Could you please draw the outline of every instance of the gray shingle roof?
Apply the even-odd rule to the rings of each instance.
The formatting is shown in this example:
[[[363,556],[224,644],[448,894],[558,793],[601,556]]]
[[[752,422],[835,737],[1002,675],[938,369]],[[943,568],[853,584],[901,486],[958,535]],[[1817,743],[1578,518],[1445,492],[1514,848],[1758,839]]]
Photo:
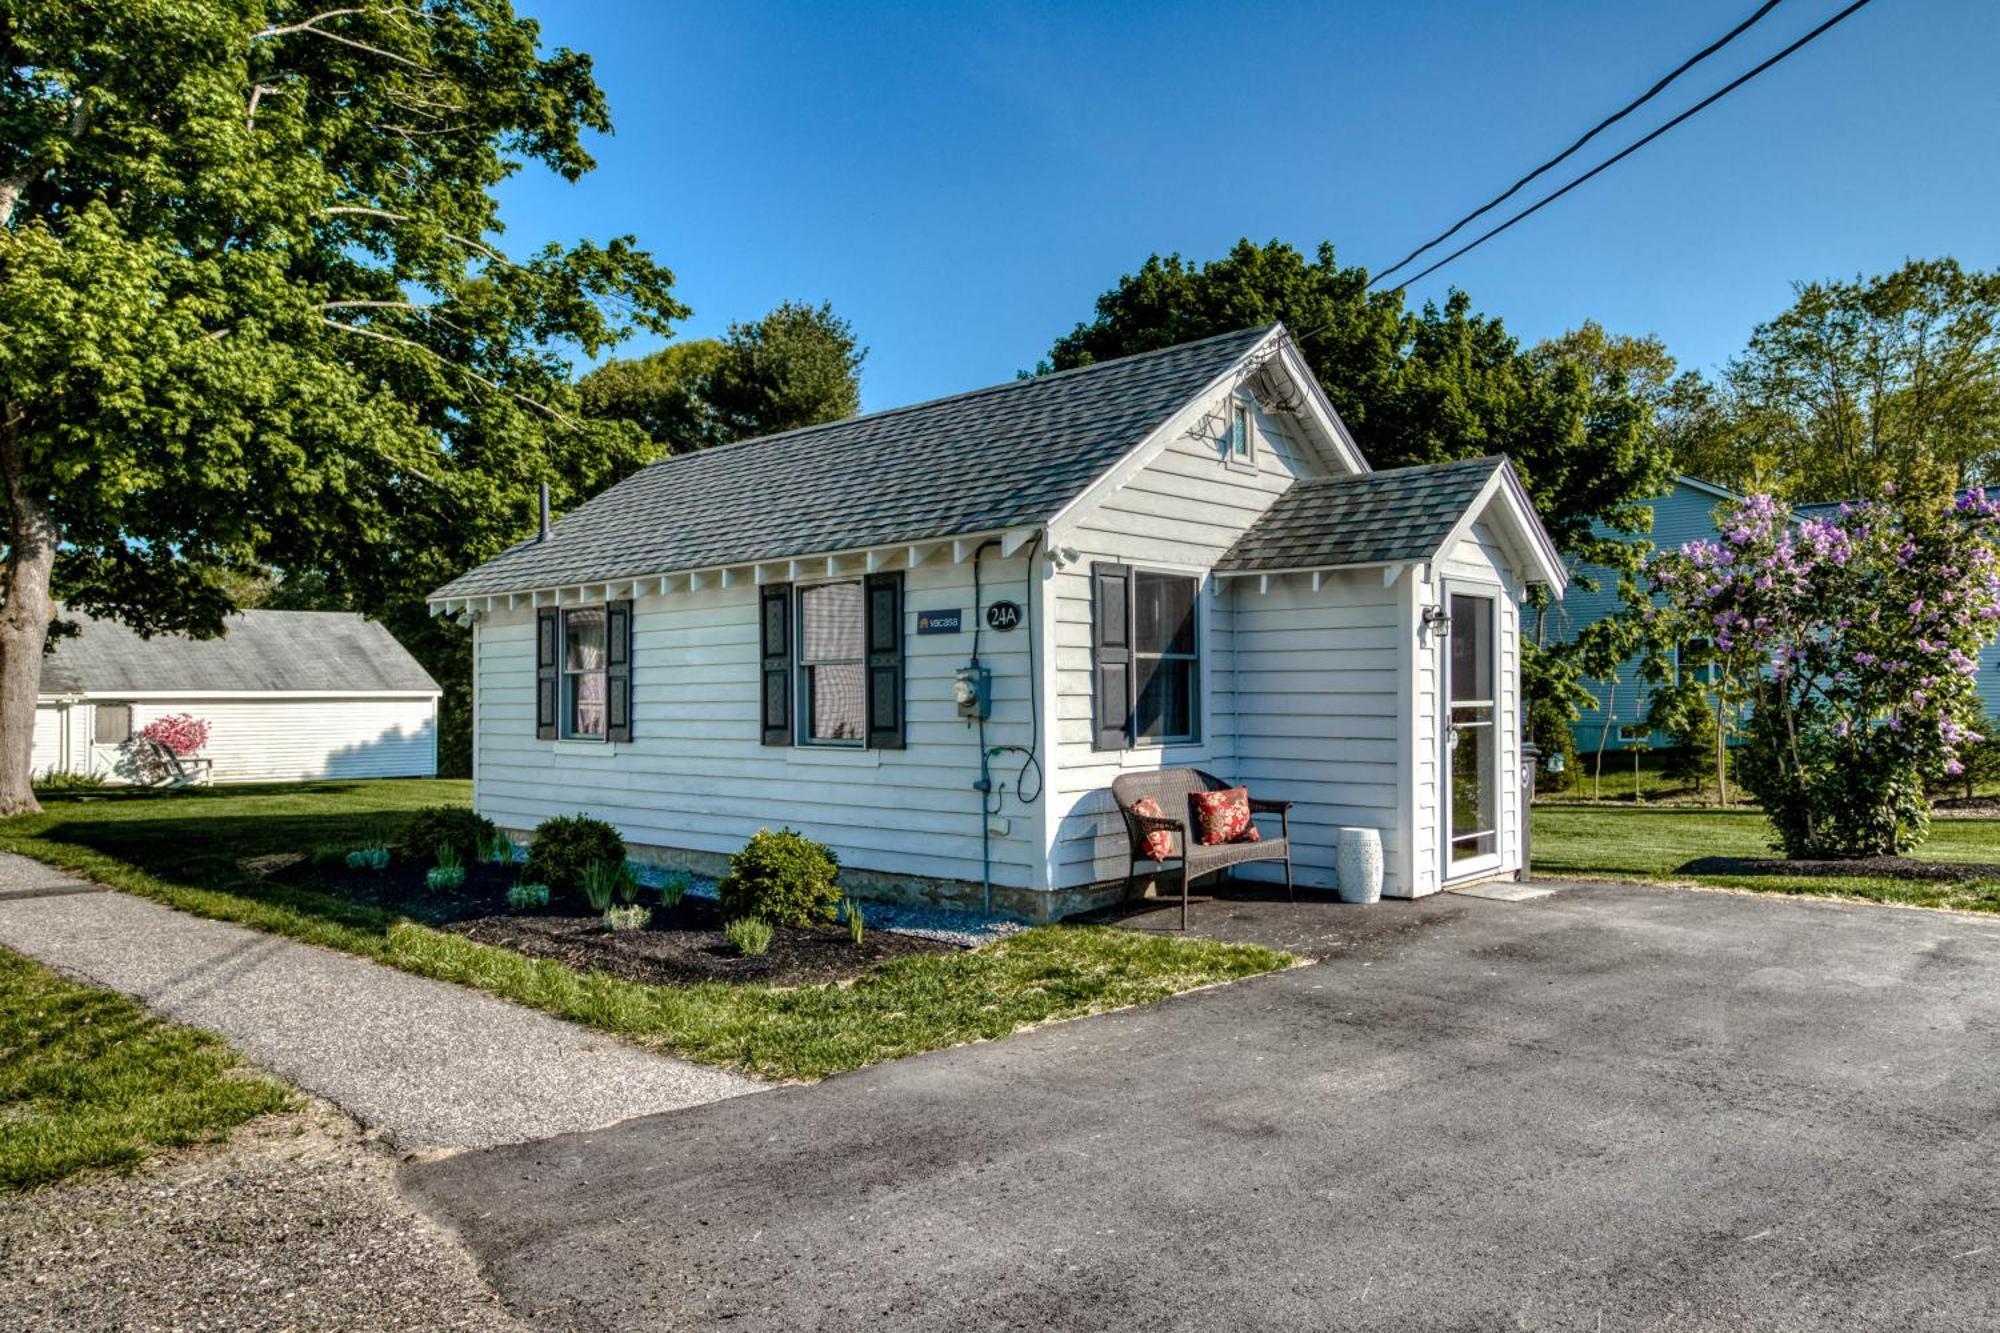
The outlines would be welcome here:
[[[1498,468],[1509,466],[1503,457],[1488,458],[1305,480],[1290,488],[1246,531],[1214,567],[1220,574],[1332,568],[1430,559]]]
[[[62,639],[43,664],[42,694],[80,692],[100,694],[186,690],[358,692],[436,691],[439,687],[402,645],[383,626],[354,613],[254,610],[230,616],[224,636],[209,641],[162,635],[146,640],[122,624],[65,610],[61,618],[79,623],[80,634]]]
[[[439,598],[542,589],[999,530],[1045,522],[1266,337],[1273,325],[1089,366],[677,457],[643,469],[560,519],[546,542],[523,541],[430,595]]]

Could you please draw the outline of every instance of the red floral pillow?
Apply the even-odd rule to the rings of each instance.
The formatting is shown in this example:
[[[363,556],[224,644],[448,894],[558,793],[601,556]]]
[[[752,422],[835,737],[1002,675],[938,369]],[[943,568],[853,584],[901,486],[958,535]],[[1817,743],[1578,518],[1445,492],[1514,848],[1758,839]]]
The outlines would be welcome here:
[[[1143,854],[1146,859],[1158,862],[1174,857],[1173,834],[1167,830],[1149,830],[1144,836]],[[1146,795],[1133,804],[1132,811],[1138,815],[1156,818],[1165,818],[1165,812],[1153,797]]]
[[[1204,845],[1261,840],[1251,821],[1247,787],[1235,787],[1219,791],[1193,794],[1190,798],[1198,840]]]

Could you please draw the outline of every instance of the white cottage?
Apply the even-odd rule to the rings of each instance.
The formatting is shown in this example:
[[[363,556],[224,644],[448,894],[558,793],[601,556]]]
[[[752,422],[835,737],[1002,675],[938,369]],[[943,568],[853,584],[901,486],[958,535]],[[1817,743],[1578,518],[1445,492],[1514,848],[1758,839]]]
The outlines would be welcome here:
[[[59,639],[44,664],[34,723],[33,774],[88,774],[119,784],[138,773],[134,739],[152,720],[174,714],[190,714],[210,724],[202,775],[216,783],[435,775],[439,686],[383,626],[354,613],[254,610],[229,616],[224,636],[203,640],[165,634],[148,639],[117,622],[64,611],[79,633]]]
[[[1510,465],[1502,458],[1372,473],[1282,326],[1270,326],[672,459],[645,469],[431,596],[434,608],[475,624],[475,799],[480,812],[519,832],[554,814],[584,811],[615,823],[640,857],[712,872],[759,827],[791,826],[836,848],[849,883],[870,894],[978,902],[1047,920],[1123,893],[1129,847],[1108,788],[1121,772],[1192,765],[1290,802],[1298,884],[1335,888],[1335,845],[1342,826],[1380,831],[1389,894],[1410,897],[1522,868],[1520,601],[1534,583],[1562,590],[1565,572]]]

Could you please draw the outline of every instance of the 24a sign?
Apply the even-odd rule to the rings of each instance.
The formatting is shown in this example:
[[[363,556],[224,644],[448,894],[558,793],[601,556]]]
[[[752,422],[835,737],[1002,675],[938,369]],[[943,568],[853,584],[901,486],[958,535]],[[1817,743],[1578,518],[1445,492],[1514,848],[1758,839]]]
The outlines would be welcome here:
[[[1001,600],[990,604],[986,610],[986,624],[989,629],[1002,632],[1014,630],[1022,623],[1023,609],[1018,603],[1008,600]]]

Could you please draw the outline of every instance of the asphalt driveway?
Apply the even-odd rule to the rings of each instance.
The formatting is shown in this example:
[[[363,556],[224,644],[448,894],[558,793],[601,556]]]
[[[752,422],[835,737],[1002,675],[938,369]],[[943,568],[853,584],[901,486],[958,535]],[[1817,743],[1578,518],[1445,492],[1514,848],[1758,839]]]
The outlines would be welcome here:
[[[1993,1329],[2000,1318],[2000,922],[1915,911],[1644,888],[1584,888],[1522,905],[1462,899],[1388,906],[1320,964],[1123,1013],[582,1134],[406,1167],[405,1189],[462,1231],[506,1299],[533,1320],[598,1328],[861,1329]]]

